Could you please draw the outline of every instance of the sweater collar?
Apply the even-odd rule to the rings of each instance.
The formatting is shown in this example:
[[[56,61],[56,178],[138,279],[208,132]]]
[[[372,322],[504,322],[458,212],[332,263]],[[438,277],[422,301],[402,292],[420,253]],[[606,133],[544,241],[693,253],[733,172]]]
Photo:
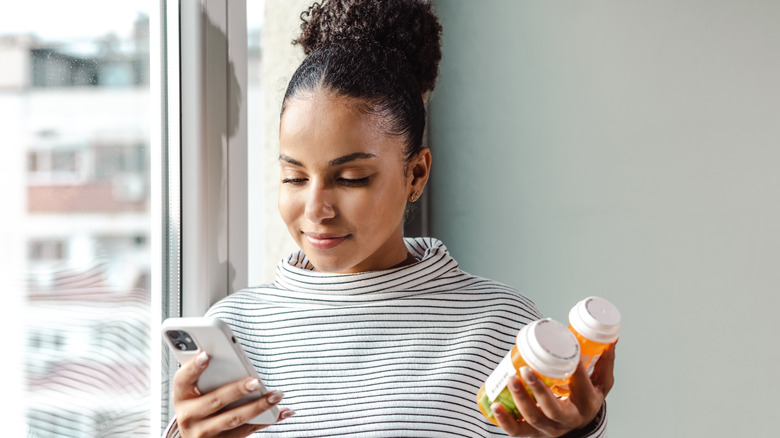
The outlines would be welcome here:
[[[313,271],[313,267],[302,251],[297,251],[281,261],[277,267],[275,285],[289,291],[327,295],[349,296],[394,291],[411,291],[424,289],[425,285],[446,273],[457,269],[457,263],[450,255],[445,245],[439,240],[432,238],[405,238],[405,243],[411,254],[418,258],[418,263],[386,270],[365,272],[350,274],[338,274]]]

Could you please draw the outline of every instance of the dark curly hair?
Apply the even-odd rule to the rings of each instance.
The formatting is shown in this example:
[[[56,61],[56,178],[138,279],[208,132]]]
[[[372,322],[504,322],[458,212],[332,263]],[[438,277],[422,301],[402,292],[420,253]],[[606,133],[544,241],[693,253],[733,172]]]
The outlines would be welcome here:
[[[429,0],[323,0],[302,13],[301,35],[292,42],[302,46],[306,57],[291,78],[283,100],[282,113],[290,99],[300,92],[322,89],[355,98],[360,102],[359,108],[367,113],[379,116],[380,128],[387,134],[403,136],[406,141],[405,155],[408,160],[421,149],[425,122],[425,107],[422,95],[434,89],[441,57],[441,27]]]

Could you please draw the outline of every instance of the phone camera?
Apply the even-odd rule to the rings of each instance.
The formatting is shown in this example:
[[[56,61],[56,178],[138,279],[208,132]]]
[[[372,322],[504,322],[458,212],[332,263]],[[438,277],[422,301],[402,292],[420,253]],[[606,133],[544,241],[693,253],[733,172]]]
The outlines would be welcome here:
[[[198,347],[191,337],[187,332],[179,330],[170,330],[166,333],[171,343],[177,349],[181,351],[194,351],[198,349]]]

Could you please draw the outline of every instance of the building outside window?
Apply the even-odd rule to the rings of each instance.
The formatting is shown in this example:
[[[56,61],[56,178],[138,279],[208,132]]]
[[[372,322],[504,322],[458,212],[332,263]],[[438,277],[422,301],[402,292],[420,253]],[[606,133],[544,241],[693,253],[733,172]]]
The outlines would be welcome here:
[[[23,337],[18,344],[22,359],[15,369],[23,377],[6,397],[23,402],[15,408],[11,430],[32,437],[148,436],[159,427],[150,422],[150,230],[150,91],[149,12],[153,1],[104,2],[95,0],[89,2],[91,13],[73,12],[58,26],[39,19],[40,11],[61,8],[53,2],[28,1],[0,25],[0,113],[5,150],[0,169],[5,176],[3,191],[11,192],[2,226],[12,237],[8,251],[21,257],[5,280],[5,295],[13,294],[15,304],[3,319]]]

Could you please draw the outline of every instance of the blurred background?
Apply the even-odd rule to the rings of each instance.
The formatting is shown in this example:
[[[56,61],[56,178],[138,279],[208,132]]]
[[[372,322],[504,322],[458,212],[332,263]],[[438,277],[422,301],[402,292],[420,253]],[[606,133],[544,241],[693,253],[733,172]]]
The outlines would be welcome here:
[[[48,437],[147,436],[152,432],[150,421],[150,304],[149,293],[150,271],[150,87],[149,14],[153,1],[115,2],[84,1],[62,2],[33,0],[5,7],[0,22],[0,125],[4,143],[0,169],[3,190],[2,247],[0,275],[4,290],[2,328],[5,358],[1,366],[7,381],[4,421],[7,436]]]

